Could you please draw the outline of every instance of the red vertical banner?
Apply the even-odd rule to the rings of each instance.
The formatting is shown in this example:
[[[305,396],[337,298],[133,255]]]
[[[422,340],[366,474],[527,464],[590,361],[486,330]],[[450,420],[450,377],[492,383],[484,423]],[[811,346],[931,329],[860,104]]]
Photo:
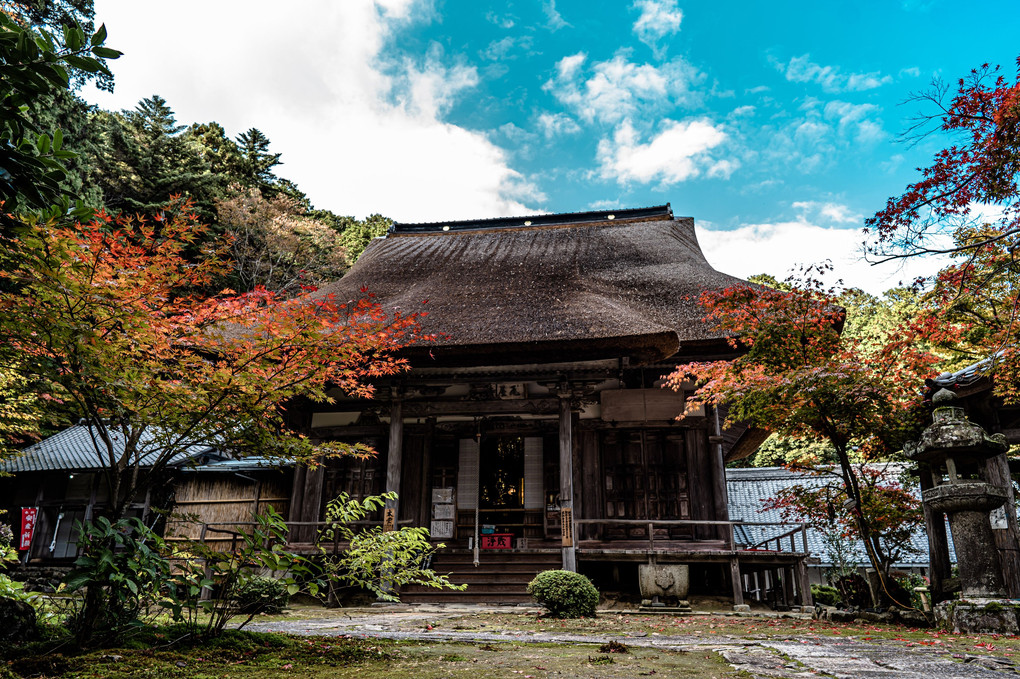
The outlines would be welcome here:
[[[21,527],[19,546],[19,550],[26,550],[30,548],[32,539],[36,525],[38,510],[37,506],[29,508],[22,508]]]

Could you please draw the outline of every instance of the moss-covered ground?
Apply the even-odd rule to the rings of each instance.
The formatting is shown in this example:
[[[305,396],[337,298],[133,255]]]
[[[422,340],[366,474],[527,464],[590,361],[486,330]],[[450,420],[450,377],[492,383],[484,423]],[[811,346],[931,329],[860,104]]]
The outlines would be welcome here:
[[[608,611],[593,619],[559,620],[540,617],[536,612],[506,612],[375,608],[337,611],[292,610],[286,615],[259,618],[257,626],[294,632],[289,634],[229,630],[219,640],[184,641],[173,628],[149,630],[102,650],[76,653],[51,641],[12,651],[0,666],[0,679],[39,677],[130,679],[240,679],[356,677],[360,679],[519,678],[574,677],[742,677],[716,652],[720,649],[745,647],[755,642],[791,640],[804,645],[824,640],[871,644],[960,661],[973,656],[992,656],[1005,659],[1020,655],[1020,639],[997,635],[957,635],[937,630],[868,623],[843,623],[774,617],[739,617],[723,615],[662,616]],[[626,649],[603,647],[598,643],[566,642],[566,636],[619,640]],[[358,631],[405,636],[401,639],[368,639]],[[320,636],[325,621],[330,621],[332,636]]]
[[[377,679],[503,678],[512,679],[549,677],[601,679],[611,677],[738,677],[719,655],[710,651],[689,652],[627,647],[602,648],[588,644],[570,645],[509,643],[485,644],[374,640],[327,637],[293,637],[228,632],[222,639],[198,645],[171,648],[127,649],[108,649],[76,655],[56,653],[22,656],[6,663],[7,677],[61,677],[65,679],[309,679],[342,678]]]

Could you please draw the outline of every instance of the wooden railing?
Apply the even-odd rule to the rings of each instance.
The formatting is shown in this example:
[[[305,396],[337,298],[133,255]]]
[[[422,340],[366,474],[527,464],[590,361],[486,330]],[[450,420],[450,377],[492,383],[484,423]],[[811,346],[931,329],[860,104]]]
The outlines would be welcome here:
[[[575,519],[574,524],[578,526],[607,525],[645,527],[649,549],[654,551],[657,538],[655,534],[657,528],[686,527],[716,528],[725,535],[723,539],[729,551],[738,551],[736,532],[737,526],[752,526],[786,528],[786,530],[751,545],[739,545],[739,551],[809,552],[807,540],[807,524],[798,522],[711,521],[707,520],[656,520],[634,519]],[[203,524],[198,542],[220,542],[231,541],[234,548],[244,526],[257,526],[257,522],[219,522]],[[310,522],[287,522],[288,530],[304,527],[322,528],[332,523],[324,521]],[[371,527],[384,525],[381,520],[363,520],[347,524],[358,527]],[[414,525],[412,520],[400,520],[397,525]],[[339,548],[339,539],[334,535],[334,552]],[[669,538],[658,538],[659,542],[676,541]],[[226,537],[211,537],[209,533],[220,534]],[[798,534],[801,550],[797,550]]]
[[[202,524],[199,538],[174,537],[166,538],[171,541],[180,541],[195,540],[202,543],[223,542],[231,541],[231,551],[237,550],[237,542],[241,537],[243,527],[258,526],[258,522],[253,521],[239,522],[215,522]],[[310,527],[316,528],[316,534],[320,533],[318,529],[336,524],[335,522],[321,521],[310,522],[306,521],[287,522],[288,533],[292,532],[295,528]],[[368,528],[384,525],[382,520],[360,520],[347,523],[344,525],[361,528]],[[334,553],[338,551],[340,542],[338,535],[339,531],[334,531],[333,548]],[[416,522],[408,520],[399,520],[396,525],[412,525]],[[210,533],[223,535],[225,537],[211,537]]]
[[[737,545],[735,530],[737,526],[793,527],[778,535],[769,537],[753,545],[741,547],[741,550],[768,550],[770,544],[775,543],[775,551],[784,553],[785,540],[789,539],[789,552],[797,552],[796,537],[799,533],[803,553],[808,553],[807,532],[807,524],[799,522],[767,522],[733,521],[614,519],[574,519],[575,525],[607,525],[640,526],[646,527],[649,549],[655,549],[655,529],[686,526],[695,527],[725,527],[725,540],[730,551],[736,551]]]

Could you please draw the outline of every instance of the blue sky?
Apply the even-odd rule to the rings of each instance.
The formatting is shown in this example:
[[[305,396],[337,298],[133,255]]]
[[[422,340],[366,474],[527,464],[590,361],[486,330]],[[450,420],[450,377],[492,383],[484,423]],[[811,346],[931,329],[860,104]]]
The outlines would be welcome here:
[[[378,212],[402,221],[427,221],[671,203],[676,214],[694,216],[705,252],[716,267],[739,276],[767,270],[781,277],[795,264],[831,259],[843,280],[876,292],[934,268],[932,262],[874,269],[860,262],[856,252],[863,220],[905,187],[945,140],[935,138],[911,147],[898,139],[923,105],[903,102],[938,76],[952,82],[983,62],[1000,63],[1012,75],[1020,48],[1020,11],[1015,2],[924,0],[869,2],[737,2],[525,0],[497,3],[457,0],[309,0],[282,8],[278,3],[177,0],[170,14],[166,5],[134,0],[96,0],[96,18],[109,26],[109,44],[126,53],[114,66],[118,84],[113,95],[91,91],[87,97],[108,109],[132,108],[139,99],[157,93],[165,97],[183,122],[217,120],[233,135],[253,126],[266,133],[285,163],[279,173],[299,183],[316,206],[358,216]]]

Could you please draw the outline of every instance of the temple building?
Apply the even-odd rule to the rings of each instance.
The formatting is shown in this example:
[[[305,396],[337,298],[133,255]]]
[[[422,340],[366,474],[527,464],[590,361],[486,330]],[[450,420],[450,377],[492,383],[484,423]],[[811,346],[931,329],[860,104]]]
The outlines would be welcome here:
[[[650,208],[417,224],[396,223],[386,237],[374,240],[347,275],[320,291],[342,300],[359,298],[367,289],[385,309],[405,313],[427,311],[421,326],[437,340],[402,350],[412,366],[408,372],[379,381],[372,401],[339,398],[331,405],[307,404],[296,423],[314,439],[370,443],[380,454],[373,459],[332,461],[318,468],[296,468],[289,517],[294,522],[320,521],[327,501],[344,491],[355,498],[390,490],[400,493],[381,518],[387,526],[429,526],[434,540],[446,543],[432,566],[470,585],[465,592],[405,591],[402,598],[412,601],[525,601],[524,586],[539,570],[558,567],[587,573],[603,588],[636,589],[639,564],[687,564],[693,592],[732,594],[735,604],[742,604],[744,592],[769,582],[781,606],[810,605],[802,531],[797,526],[734,524],[728,514],[724,462],[753,452],[765,433],[736,425],[724,429],[725,412],[699,410],[678,421],[690,392],[661,389],[663,379],[678,363],[735,356],[725,334],[703,322],[699,294],[744,282],[712,269],[698,245],[692,218],[674,217],[669,204]]]

